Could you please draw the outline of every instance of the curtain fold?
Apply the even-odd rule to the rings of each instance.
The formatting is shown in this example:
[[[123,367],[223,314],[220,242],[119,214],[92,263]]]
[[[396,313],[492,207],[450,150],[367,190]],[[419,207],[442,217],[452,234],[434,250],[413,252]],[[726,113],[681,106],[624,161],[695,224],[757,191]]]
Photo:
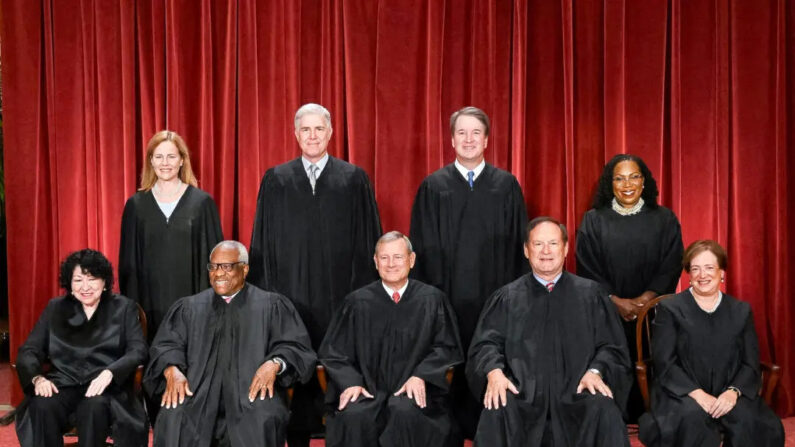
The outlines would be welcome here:
[[[679,215],[686,244],[701,238],[715,238],[729,250],[726,291],[752,304],[763,359],[779,363],[784,371],[776,407],[780,415],[795,415],[794,299],[795,264],[788,259],[795,246],[789,230],[795,183],[788,178],[795,167],[795,6],[789,1],[670,0],[632,1],[467,0],[451,1],[170,0],[105,2],[94,0],[3,0],[2,5],[2,63],[12,357],[49,298],[57,294],[58,262],[69,252],[89,245],[117,260],[121,209],[138,184],[146,142],[157,130],[168,127],[185,137],[201,187],[212,194],[218,204],[225,236],[249,244],[259,183],[266,169],[299,156],[292,116],[301,103],[319,102],[331,110],[334,130],[329,152],[365,168],[374,184],[384,228],[407,231],[413,198],[423,177],[454,159],[448,126],[450,113],[468,104],[483,108],[493,120],[486,161],[515,174],[523,188],[531,217],[543,214],[559,217],[573,234],[589,205],[603,164],[616,153],[631,152],[644,158],[658,181],[661,203]],[[567,266],[574,269],[572,249]]]

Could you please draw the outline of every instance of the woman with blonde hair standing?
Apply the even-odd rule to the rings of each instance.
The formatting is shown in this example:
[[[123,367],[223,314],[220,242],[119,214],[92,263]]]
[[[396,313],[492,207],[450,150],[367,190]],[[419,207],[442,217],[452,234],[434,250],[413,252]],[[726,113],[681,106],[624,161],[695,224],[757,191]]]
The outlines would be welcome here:
[[[119,280],[121,293],[140,303],[148,318],[148,338],[151,343],[164,316],[172,304],[181,297],[195,294],[209,287],[209,281],[205,268],[211,249],[223,238],[217,208],[211,196],[197,187],[197,180],[192,170],[187,145],[177,133],[169,130],[162,130],[154,135],[148,142],[139,191],[129,198],[123,211],[119,260]]]

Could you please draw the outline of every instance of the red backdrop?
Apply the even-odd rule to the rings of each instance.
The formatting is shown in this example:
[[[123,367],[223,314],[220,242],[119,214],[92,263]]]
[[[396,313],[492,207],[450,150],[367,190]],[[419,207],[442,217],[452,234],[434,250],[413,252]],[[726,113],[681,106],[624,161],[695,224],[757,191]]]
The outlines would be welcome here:
[[[632,152],[645,158],[660,184],[661,201],[679,215],[686,244],[700,238],[716,238],[731,254],[726,290],[753,304],[763,359],[771,359],[785,368],[777,408],[780,414],[795,414],[794,268],[787,255],[795,246],[788,230],[795,185],[788,174],[795,168],[795,5],[787,0],[607,0],[603,1],[545,0],[322,0],[123,0],[2,0],[2,65],[12,354],[22,342],[48,299],[57,294],[57,266],[67,252],[91,245],[116,260],[123,203],[136,189],[145,141],[164,126],[183,134],[190,147],[202,188],[216,197],[226,237],[249,242],[259,181],[266,168],[298,156],[291,119],[298,105],[311,101],[327,105],[335,121],[330,153],[362,166],[373,180],[384,228],[407,231],[412,198],[422,178],[454,158],[446,122],[451,112],[465,105],[476,105],[488,112],[494,122],[486,161],[514,172],[523,188],[531,216],[546,214],[561,218],[573,233],[589,205],[595,182],[605,161],[618,152]]]

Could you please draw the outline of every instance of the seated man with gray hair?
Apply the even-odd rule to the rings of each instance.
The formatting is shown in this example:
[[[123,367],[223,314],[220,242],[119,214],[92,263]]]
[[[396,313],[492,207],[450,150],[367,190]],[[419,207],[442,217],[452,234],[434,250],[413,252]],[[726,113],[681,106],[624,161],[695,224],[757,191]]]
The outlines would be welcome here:
[[[330,378],[326,401],[330,406],[327,416],[326,446],[331,447],[398,446],[403,447],[446,446],[453,431],[447,393],[446,371],[464,360],[455,316],[444,294],[438,289],[408,277],[416,259],[409,239],[395,230],[382,236],[376,243],[374,261],[381,279],[350,293],[332,321],[319,351],[319,357]]]
[[[182,298],[172,306],[157,333],[150,350],[150,360],[144,379],[144,388],[152,396],[162,395],[161,404],[154,431],[154,446],[252,446],[283,447],[288,413],[286,405],[286,389],[296,381],[308,381],[315,368],[316,357],[310,346],[309,336],[292,303],[282,295],[265,291],[244,282],[249,269],[247,249],[238,241],[222,241],[212,250],[207,267],[212,288],[195,295]]]

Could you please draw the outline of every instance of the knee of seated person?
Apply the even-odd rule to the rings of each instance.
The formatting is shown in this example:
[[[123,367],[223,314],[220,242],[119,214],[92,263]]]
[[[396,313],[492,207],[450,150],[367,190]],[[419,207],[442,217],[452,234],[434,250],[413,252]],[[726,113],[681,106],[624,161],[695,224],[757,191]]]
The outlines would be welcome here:
[[[275,427],[283,425],[286,425],[289,415],[288,410],[282,401],[275,399],[266,399],[260,400],[258,399],[254,401],[254,411],[258,411],[262,416],[263,421],[266,425]]]
[[[334,412],[334,418],[341,422],[361,421],[362,420],[366,421],[375,420],[375,412],[372,405],[367,405],[367,400],[359,400],[356,402],[349,402],[343,410],[338,410]]]
[[[397,416],[410,416],[421,411],[415,400],[403,395],[399,396],[391,396],[388,401],[387,406],[390,415],[394,417]]]
[[[84,409],[88,411],[107,411],[110,400],[106,395],[99,395],[91,397],[82,399],[78,405],[78,408]]]
[[[57,398],[53,397],[31,396],[29,403],[28,411],[32,414],[47,413],[54,411],[61,406]]]

